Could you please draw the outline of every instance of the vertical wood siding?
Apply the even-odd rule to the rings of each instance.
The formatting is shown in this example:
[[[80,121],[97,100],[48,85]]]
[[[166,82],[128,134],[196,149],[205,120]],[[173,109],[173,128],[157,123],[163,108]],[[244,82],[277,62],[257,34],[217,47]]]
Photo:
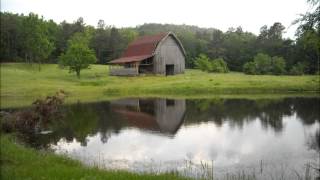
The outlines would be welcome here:
[[[165,74],[166,72],[166,65],[174,65],[174,74],[176,74],[183,73],[185,69],[185,58],[182,51],[177,42],[173,37],[169,35],[168,37],[161,42],[160,43],[157,48],[155,52],[154,61],[154,73],[161,74]]]

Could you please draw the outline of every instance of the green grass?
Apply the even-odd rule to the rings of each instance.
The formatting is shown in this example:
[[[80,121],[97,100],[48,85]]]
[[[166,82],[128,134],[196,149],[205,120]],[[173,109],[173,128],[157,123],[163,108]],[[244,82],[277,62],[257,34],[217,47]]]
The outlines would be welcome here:
[[[71,179],[79,180],[118,179],[154,179],[188,179],[186,178],[180,177],[174,174],[162,174],[158,175],[146,174],[137,174],[124,171],[119,171],[103,170],[93,167],[88,167],[83,165],[79,162],[60,155],[56,155],[50,152],[44,151],[40,151],[29,148],[17,143],[12,135],[7,135],[1,134],[1,154],[0,158],[1,166],[1,170],[0,179],[4,179],[8,180],[12,179],[16,180],[41,179],[59,179],[73,180]]]
[[[319,85],[320,83],[319,76],[314,75],[296,76],[251,75],[246,75],[242,73],[238,73],[218,74],[202,72],[198,70],[186,70],[185,74],[165,77],[167,76],[154,75],[134,77],[117,77],[108,75],[108,66],[104,65],[92,65],[90,69],[81,71],[81,79],[77,79],[75,74],[71,74],[66,70],[59,69],[57,65],[53,64],[42,65],[42,69],[39,73],[37,65],[33,65],[9,63],[3,63],[1,66],[1,108],[24,106],[28,106],[37,98],[53,94],[60,89],[62,89],[69,93],[68,102],[85,101],[97,101],[122,97],[158,97],[197,98],[221,96],[239,96],[254,97],[269,94],[302,94],[310,93],[314,95],[319,95],[320,89]]]

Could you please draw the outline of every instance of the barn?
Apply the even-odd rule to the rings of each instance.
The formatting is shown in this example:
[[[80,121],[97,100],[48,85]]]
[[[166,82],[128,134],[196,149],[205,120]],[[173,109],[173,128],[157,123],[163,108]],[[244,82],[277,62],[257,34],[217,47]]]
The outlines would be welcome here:
[[[132,99],[123,99],[112,101],[111,104],[112,112],[122,119],[126,120],[129,125],[134,127],[156,131],[169,135],[174,135],[178,130],[184,121],[185,117],[186,105],[186,101],[181,99],[138,99],[134,98]]]
[[[123,76],[133,76],[141,74],[152,74],[173,75],[177,74],[184,73],[185,67],[185,60],[186,54],[184,49],[181,43],[175,34],[171,32],[166,33],[162,33],[154,35],[143,36],[130,43],[128,47],[121,57],[117,59],[113,60],[109,62],[110,75]]]

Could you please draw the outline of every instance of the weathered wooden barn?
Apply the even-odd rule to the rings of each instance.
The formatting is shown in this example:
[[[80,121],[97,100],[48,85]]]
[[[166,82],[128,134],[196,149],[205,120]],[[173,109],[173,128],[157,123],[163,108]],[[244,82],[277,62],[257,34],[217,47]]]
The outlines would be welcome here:
[[[162,33],[155,35],[150,35],[141,37],[129,44],[128,48],[126,50],[120,58],[113,60],[109,62],[110,71],[110,75],[127,76],[133,76],[141,74],[155,74],[172,75],[176,74],[183,73],[185,69],[185,58],[186,56],[185,51],[181,43],[174,33],[170,32],[166,33]]]
[[[175,134],[182,124],[185,118],[186,104],[186,100],[168,99],[123,99],[121,100],[116,100],[111,102],[112,111],[124,119],[127,119],[128,123],[133,126],[136,127],[149,130],[158,131],[164,134],[170,135]]]

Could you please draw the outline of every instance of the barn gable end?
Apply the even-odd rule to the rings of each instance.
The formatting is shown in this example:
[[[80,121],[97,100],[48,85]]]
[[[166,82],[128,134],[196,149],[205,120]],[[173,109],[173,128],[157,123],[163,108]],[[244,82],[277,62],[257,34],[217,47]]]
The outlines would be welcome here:
[[[183,73],[185,68],[185,57],[184,50],[180,43],[175,36],[171,35],[169,35],[163,39],[158,45],[155,51],[154,62],[154,71],[158,74],[167,74],[166,69],[168,72],[168,66],[169,68],[173,66],[173,74],[176,74]]]

